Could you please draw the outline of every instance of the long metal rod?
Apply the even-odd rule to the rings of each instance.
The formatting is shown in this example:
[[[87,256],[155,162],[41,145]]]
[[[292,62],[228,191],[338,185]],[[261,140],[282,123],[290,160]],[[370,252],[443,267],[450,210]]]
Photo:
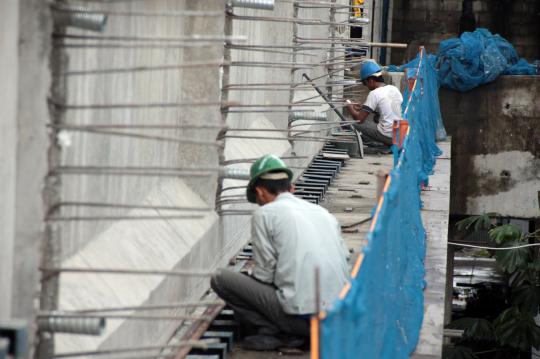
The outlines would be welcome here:
[[[40,318],[95,318],[116,319],[139,320],[149,320],[153,321],[157,320],[176,321],[191,321],[198,320],[209,321],[212,319],[207,317],[201,316],[184,316],[176,315],[172,316],[160,315],[149,315],[127,314],[100,314],[96,315],[90,314],[81,314],[61,313],[52,312],[45,314],[38,314],[37,317]]]
[[[191,277],[209,277],[213,275],[214,272],[190,270],[154,270],[132,269],[97,268],[87,268],[65,267],[41,267],[39,271],[53,275],[57,275],[61,273],[72,273],[95,274],[124,275],[142,275],[157,276],[155,275],[164,276]]]
[[[169,50],[189,48],[199,48],[217,46],[223,46],[223,43],[217,42],[181,43],[149,44],[133,44],[111,43],[91,43],[91,44],[84,42],[81,43],[77,42],[64,42],[58,43],[58,41],[53,41],[53,48],[85,49],[104,49],[115,50],[148,49],[158,49]]]
[[[198,17],[196,16],[205,17],[218,17],[223,16],[224,12],[220,11],[208,11],[188,10],[164,12],[129,11],[107,10],[74,9],[60,5],[59,3],[54,3],[53,7],[57,10],[78,14],[92,14],[110,16],[144,17]]]
[[[206,107],[207,106],[223,106],[223,102],[206,102],[202,101],[184,102],[156,103],[123,103],[101,104],[66,104],[58,102],[51,98],[50,97],[49,103],[54,106],[66,110],[89,110],[112,109],[137,109],[160,108],[178,108],[196,106]]]
[[[210,172],[186,171],[162,170],[154,170],[150,171],[147,169],[142,168],[138,170],[133,169],[111,168],[104,168],[89,166],[59,166],[51,170],[50,175],[83,175],[106,176],[129,176],[160,177],[206,177],[210,175]]]
[[[103,135],[121,137],[128,137],[140,139],[151,140],[166,142],[180,143],[187,144],[207,146],[219,146],[219,143],[213,141],[195,140],[191,138],[178,138],[163,136],[145,134],[129,132],[120,131],[102,130],[90,127],[84,126],[83,127],[71,125],[52,125],[53,128],[60,130],[64,130],[88,133],[98,135]]]
[[[250,136],[232,135],[228,135],[224,137],[226,138],[249,139],[275,140],[289,141],[294,140],[294,141],[323,142],[351,143],[355,141],[349,141],[332,137],[297,137],[293,136],[287,137],[280,137]]]
[[[215,42],[222,43],[225,41],[245,41],[248,39],[244,36],[224,36],[216,34],[217,35],[203,35],[199,34],[190,36],[178,37],[156,37],[134,36],[125,36],[103,35],[87,35],[65,34],[53,33],[53,39],[72,39],[83,40],[104,41],[145,42]]]
[[[361,136],[356,130],[353,125],[348,125],[352,131],[356,134],[356,141],[359,148],[358,148],[361,158],[364,158],[363,143]],[[304,73],[302,76],[309,82],[311,82],[316,91],[320,94],[323,99],[327,100],[327,98],[314,82],[310,79],[308,75]],[[333,103],[329,102],[328,103],[330,107],[331,107],[341,120],[347,122],[347,120],[344,116],[337,108]]]
[[[115,216],[108,215],[104,216],[55,216],[49,217],[44,220],[47,222],[77,222],[110,221],[119,221],[132,220],[136,221],[157,220],[184,220],[201,219],[205,217],[202,215],[165,215],[143,216]]]
[[[47,126],[52,128],[63,129],[68,129],[67,125],[70,126],[69,129],[101,129],[148,129],[155,130],[168,129],[166,130],[175,129],[188,129],[197,130],[222,129],[224,125],[220,124],[211,125],[213,124],[182,124],[178,125],[155,123],[157,124],[137,124],[115,123],[111,123],[107,124],[96,124],[86,125],[66,124],[60,125],[48,124]]]
[[[130,204],[122,203],[89,202],[74,202],[66,201],[57,203],[49,207],[48,215],[51,214],[63,207],[84,207],[97,208],[120,209],[130,209],[153,210],[180,211],[198,211],[205,212],[212,211],[214,208],[206,207],[195,207],[173,206],[151,205]]]
[[[228,160],[224,161],[224,164],[227,165],[245,163],[252,163],[259,159],[260,158],[241,158],[243,159],[238,159]],[[279,158],[283,159],[281,160],[296,159],[304,159],[311,158],[308,156],[284,156]]]
[[[219,343],[219,339],[209,339],[205,340],[191,341],[186,341],[180,342],[176,344],[144,346],[124,348],[107,349],[92,351],[72,352],[55,354],[52,358],[64,358],[86,356],[92,356],[107,355],[125,353],[144,351],[150,351],[168,349],[181,348],[187,346],[191,346],[195,348],[207,348],[209,344]]]
[[[223,303],[220,301],[194,301],[192,302],[180,302],[163,304],[147,305],[128,306],[114,307],[92,308],[77,310],[62,310],[60,308],[57,312],[69,314],[91,314],[112,312],[133,311],[145,311],[164,310],[180,308],[204,307]]]
[[[230,64],[220,60],[213,60],[211,61],[189,62],[180,64],[170,65],[137,66],[133,67],[111,68],[83,70],[73,70],[62,73],[62,75],[67,76],[94,75],[100,75],[118,73],[129,73],[153,71],[170,70],[179,70],[187,68],[195,68],[218,67]]]
[[[232,15],[228,15],[234,20],[251,21],[260,21],[288,23],[295,23],[300,25],[323,26],[342,26],[355,27],[359,25],[357,24],[346,22],[334,22],[324,21],[316,19],[304,19],[288,18],[272,17],[254,16],[250,16],[230,14]]]

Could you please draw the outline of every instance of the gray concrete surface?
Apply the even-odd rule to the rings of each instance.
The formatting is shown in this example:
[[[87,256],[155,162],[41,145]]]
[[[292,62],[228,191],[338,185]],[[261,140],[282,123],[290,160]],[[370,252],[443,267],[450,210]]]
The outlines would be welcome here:
[[[39,294],[39,277],[40,249],[42,244],[44,211],[43,200],[44,178],[47,171],[47,146],[49,140],[46,125],[49,121],[47,100],[50,84],[49,60],[51,24],[48,14],[48,4],[38,0],[19,0],[19,28],[18,53],[19,57],[17,115],[17,164],[15,202],[15,234],[13,264],[12,307],[12,317],[27,320],[29,324],[29,339],[33,342],[35,328],[33,324],[37,306],[37,298]],[[32,346],[28,351],[32,356]]]
[[[494,82],[477,88],[463,94],[447,90],[440,90],[441,111],[447,131],[452,137],[452,182],[451,213],[459,215],[474,214],[481,214],[485,212],[497,212],[505,216],[524,218],[532,218],[540,216],[540,205],[537,192],[540,187],[540,130],[536,124],[540,117],[540,104],[536,98],[540,85],[540,79],[536,76],[502,76]]]
[[[0,2],[0,13],[5,14],[5,20],[0,23],[0,67],[0,76],[3,80],[3,84],[0,88],[0,164],[0,182],[3,186],[0,190],[0,289],[5,294],[0,301],[0,319],[7,319],[11,317],[11,291],[13,276],[13,254],[15,223],[15,201],[16,179],[17,127],[18,51],[19,7],[17,1]]]
[[[450,141],[437,143],[444,153],[438,158],[434,169],[434,173],[429,179],[429,187],[421,193],[421,198],[424,206],[421,214],[426,233],[426,240],[425,275],[426,287],[424,291],[424,316],[418,345],[411,358],[417,359],[432,358],[441,358],[442,354],[443,336],[445,321],[445,301],[446,295],[448,235],[450,193],[450,154],[451,150]]]

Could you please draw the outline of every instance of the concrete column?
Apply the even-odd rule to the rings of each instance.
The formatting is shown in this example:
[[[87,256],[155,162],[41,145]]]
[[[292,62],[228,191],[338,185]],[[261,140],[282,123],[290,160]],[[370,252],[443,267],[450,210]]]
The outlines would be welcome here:
[[[18,16],[19,6],[17,0],[0,1],[0,12],[3,16],[0,22],[0,75],[2,82],[0,90],[0,181],[2,185],[0,189],[0,292],[9,295],[3,295],[0,301],[0,319],[8,319],[11,315],[11,297],[13,265],[13,250],[15,217],[14,212],[15,200],[17,137],[16,125],[17,107],[18,53],[17,49],[18,39],[18,26],[19,20]]]
[[[48,140],[46,126],[49,121],[47,98],[50,86],[49,61],[49,53],[51,33],[48,3],[41,0],[19,0],[19,11],[18,62],[19,66],[18,81],[16,181],[15,198],[15,232],[12,286],[12,316],[34,322],[35,304],[39,289],[39,250],[42,236],[44,216],[42,194],[44,177],[46,173]],[[12,21],[11,16],[5,16],[2,21]]]

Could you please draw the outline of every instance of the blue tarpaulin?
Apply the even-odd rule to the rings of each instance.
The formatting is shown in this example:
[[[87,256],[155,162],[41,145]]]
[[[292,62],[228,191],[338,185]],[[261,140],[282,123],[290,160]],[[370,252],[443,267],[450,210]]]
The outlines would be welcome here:
[[[337,301],[321,322],[321,338],[320,345],[321,359],[353,359],[362,358],[393,359],[408,358],[415,348],[418,341],[423,315],[424,262],[425,250],[425,233],[420,214],[421,207],[420,192],[422,183],[426,184],[440,151],[436,143],[437,133],[444,133],[440,119],[438,96],[438,84],[432,58],[423,53],[416,58],[416,68],[405,73],[407,80],[416,78],[416,85],[404,93],[403,116],[410,123],[410,131],[406,137],[396,165],[390,173],[390,181],[384,193],[382,202],[374,208],[372,227],[367,235],[368,245],[362,249],[364,256],[357,275],[353,275],[350,288],[344,297]]]
[[[525,60],[519,58],[516,51],[512,45],[498,34],[493,35],[486,29],[480,28],[472,32],[464,32],[460,38],[453,38],[441,42],[437,55],[432,57],[438,72],[438,78],[440,86],[462,92],[468,91],[476,87],[493,81],[501,75],[535,75],[537,71],[535,65],[529,63]],[[401,71],[405,68],[414,67],[414,61],[398,67],[390,66],[389,71]]]

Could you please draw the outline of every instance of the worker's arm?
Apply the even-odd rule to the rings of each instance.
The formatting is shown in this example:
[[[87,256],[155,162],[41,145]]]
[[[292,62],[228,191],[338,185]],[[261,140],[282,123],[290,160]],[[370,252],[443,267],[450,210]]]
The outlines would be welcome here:
[[[365,110],[362,108],[357,104],[355,104],[349,100],[347,100],[347,107],[348,109],[355,121],[362,123],[365,121],[368,116],[370,112]]]
[[[256,210],[252,218],[252,235],[253,257],[255,264],[252,273],[253,277],[265,283],[273,283],[277,259],[277,253],[273,245],[269,240],[271,237],[268,218],[266,218],[267,214]]]

